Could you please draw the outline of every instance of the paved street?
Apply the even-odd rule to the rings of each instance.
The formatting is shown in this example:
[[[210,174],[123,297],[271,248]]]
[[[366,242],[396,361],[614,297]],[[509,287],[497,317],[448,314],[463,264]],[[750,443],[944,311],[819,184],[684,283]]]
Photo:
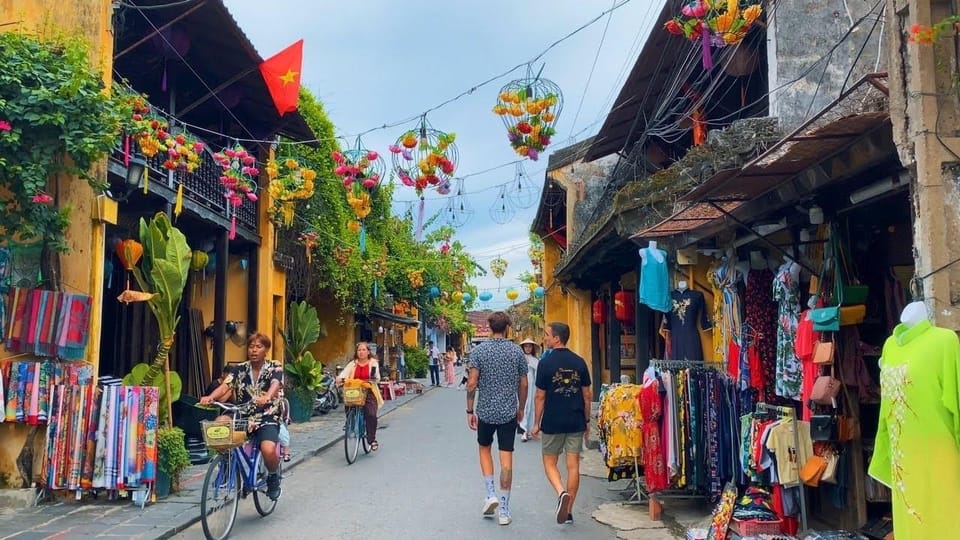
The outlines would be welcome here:
[[[347,466],[340,443],[298,466],[284,483],[282,501],[274,515],[260,519],[251,500],[243,500],[231,538],[268,538],[273,537],[314,539],[499,538],[616,538],[614,530],[593,520],[590,515],[599,504],[615,499],[602,480],[584,477],[574,513],[576,524],[560,526],[554,520],[555,496],[543,476],[538,443],[517,443],[512,501],[513,523],[507,527],[480,516],[483,488],[477,463],[475,435],[465,426],[464,392],[441,387],[382,418],[381,449],[377,453],[360,457],[354,465]],[[198,523],[176,537],[187,539],[203,539],[202,529]]]

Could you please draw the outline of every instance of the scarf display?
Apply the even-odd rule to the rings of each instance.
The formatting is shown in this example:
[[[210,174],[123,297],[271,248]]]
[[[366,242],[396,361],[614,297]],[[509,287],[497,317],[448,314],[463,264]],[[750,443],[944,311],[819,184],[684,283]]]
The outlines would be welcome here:
[[[91,365],[83,362],[73,363],[22,361],[14,361],[4,363],[2,371],[7,374],[7,383],[3,411],[4,421],[39,425],[46,424],[50,415],[52,406],[51,389],[57,385],[86,386],[92,384],[93,370]]]
[[[11,288],[6,311],[11,318],[4,329],[4,342],[8,351],[18,353],[30,353],[44,357],[57,357],[64,360],[80,360],[84,358],[89,334],[88,329],[92,298],[85,295],[38,289]]]
[[[157,468],[157,454],[156,435],[158,423],[159,390],[155,387],[125,386],[105,386],[102,390],[96,422],[97,427],[87,434],[93,437],[94,452],[89,463],[84,465],[84,470],[90,470],[90,485],[94,488],[113,490],[132,489],[155,481]]]

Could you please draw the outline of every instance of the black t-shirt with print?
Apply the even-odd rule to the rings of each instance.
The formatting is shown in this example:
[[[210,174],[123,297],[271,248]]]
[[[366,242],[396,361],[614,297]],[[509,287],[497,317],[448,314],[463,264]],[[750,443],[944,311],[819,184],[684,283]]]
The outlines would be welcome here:
[[[537,371],[536,384],[537,388],[546,392],[544,407],[540,428],[542,432],[547,434],[576,433],[586,431],[586,414],[582,388],[591,386],[591,379],[585,360],[567,348],[555,349],[539,362]]]

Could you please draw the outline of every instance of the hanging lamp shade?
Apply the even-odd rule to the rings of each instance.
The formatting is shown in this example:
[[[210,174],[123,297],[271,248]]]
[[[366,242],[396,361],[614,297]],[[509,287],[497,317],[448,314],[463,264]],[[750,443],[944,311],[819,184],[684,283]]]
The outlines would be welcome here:
[[[451,295],[452,300],[456,302],[458,302],[462,301],[464,297],[464,293],[463,293],[459,291],[454,291]]]
[[[488,291],[484,291],[479,294],[478,297],[481,302],[486,302],[492,299],[493,295],[492,293]]]
[[[616,319],[623,323],[633,322],[634,318],[634,296],[632,292],[624,291],[619,291],[614,294],[614,310]]]
[[[141,244],[135,240],[131,239],[126,239],[119,243],[116,249],[116,253],[126,271],[130,271],[137,265],[143,254],[143,248]]]
[[[471,294],[468,292],[464,292],[466,293],[462,293],[462,301],[466,303],[467,303],[471,302],[473,298]]]
[[[604,324],[606,320],[606,307],[604,302],[602,299],[598,299],[593,302],[592,307],[592,320],[594,324]]]
[[[513,301],[517,299],[519,295],[518,291],[514,290],[515,289],[511,289],[506,292],[506,296],[509,300]]]
[[[536,298],[543,298],[545,295],[545,289],[541,286],[539,286],[534,289],[533,293]]]
[[[204,269],[207,265],[209,261],[209,255],[205,251],[201,250],[193,250],[191,254],[191,258],[190,269],[198,272]]]
[[[439,288],[435,286],[433,286],[429,289],[429,293],[432,298],[436,298],[440,296],[441,292]]]

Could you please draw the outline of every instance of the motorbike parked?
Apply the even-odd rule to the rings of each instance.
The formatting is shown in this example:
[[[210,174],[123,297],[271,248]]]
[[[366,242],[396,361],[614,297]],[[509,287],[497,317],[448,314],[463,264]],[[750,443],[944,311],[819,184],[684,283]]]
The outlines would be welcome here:
[[[333,374],[329,370],[325,370],[321,381],[321,385],[317,392],[314,405],[314,413],[324,415],[330,411],[336,409],[342,401],[341,389],[336,384],[335,373],[339,373],[341,368],[338,366]]]

